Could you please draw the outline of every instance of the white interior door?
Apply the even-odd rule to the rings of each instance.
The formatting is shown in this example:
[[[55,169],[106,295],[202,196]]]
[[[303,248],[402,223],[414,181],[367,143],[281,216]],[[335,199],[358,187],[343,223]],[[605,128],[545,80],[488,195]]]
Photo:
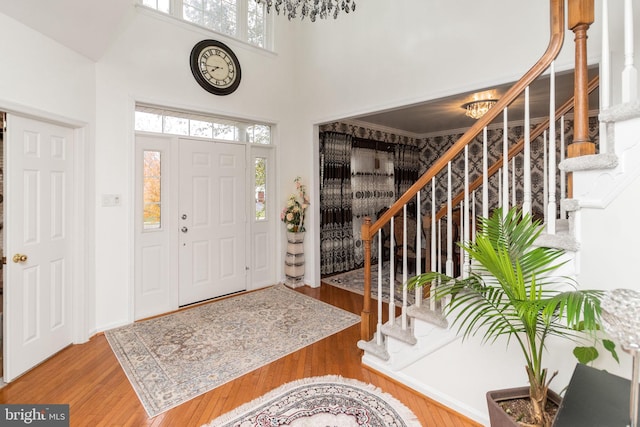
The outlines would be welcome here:
[[[246,290],[246,198],[245,145],[185,139],[179,139],[179,146],[179,235],[179,304],[184,305],[240,291]]]
[[[71,309],[71,240],[70,236],[72,208],[72,177],[73,129],[7,114],[7,138],[5,142],[6,175],[4,192],[7,203],[5,231],[7,263],[4,290],[4,329],[5,333],[4,350],[4,381],[10,381],[70,344],[72,340]]]

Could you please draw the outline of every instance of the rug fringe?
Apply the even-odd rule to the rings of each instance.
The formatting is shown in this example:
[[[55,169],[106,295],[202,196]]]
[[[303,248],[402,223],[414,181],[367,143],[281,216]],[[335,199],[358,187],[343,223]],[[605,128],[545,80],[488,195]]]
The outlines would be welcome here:
[[[407,421],[407,427],[420,427],[422,425],[415,414],[404,404],[395,397],[372,384],[363,382],[355,379],[345,378],[339,375],[327,375],[299,379],[284,384],[251,401],[244,404],[202,426],[203,427],[215,427],[229,422],[258,406],[263,404],[297,388],[313,384],[330,383],[336,383],[354,386],[362,389],[383,399],[394,407],[403,420]]]

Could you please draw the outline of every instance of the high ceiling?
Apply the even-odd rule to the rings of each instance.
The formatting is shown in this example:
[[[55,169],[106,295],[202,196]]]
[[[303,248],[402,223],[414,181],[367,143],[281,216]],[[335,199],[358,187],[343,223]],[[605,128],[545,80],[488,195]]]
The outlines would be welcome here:
[[[65,46],[95,61],[99,60],[108,48],[110,44],[120,31],[128,13],[133,13],[134,0],[0,0],[0,13],[4,14],[39,32]]]
[[[133,13],[135,0],[0,0],[0,12],[11,17],[92,60],[97,61],[102,57],[113,40],[126,23],[128,15]],[[474,98],[474,94],[481,93],[499,99],[512,84],[508,84],[491,88],[480,88],[474,92],[466,93],[386,111],[382,111],[361,116],[347,118],[380,127],[390,128],[417,135],[436,133],[456,129],[467,129],[475,120],[466,116],[461,106]],[[548,102],[549,78],[541,78],[530,87],[530,98],[531,118],[548,116]],[[556,78],[557,106],[573,95],[573,73],[564,73]],[[524,116],[524,99],[518,99],[509,109],[510,121]],[[589,99],[591,108],[595,109],[598,104],[597,90]],[[597,68],[590,70],[590,76],[597,74]]]
[[[356,121],[398,130],[413,134],[420,135],[436,133],[452,130],[465,129],[471,126],[475,120],[466,116],[462,105],[474,99],[483,98],[500,99],[513,83],[497,86],[498,87],[480,89],[476,91],[452,96],[396,109],[348,118]],[[549,116],[549,76],[543,76],[530,86],[530,117],[535,118]],[[573,96],[574,84],[573,72],[567,72],[556,76],[556,108]],[[524,120],[524,96],[520,96],[508,109],[509,120]],[[589,98],[590,110],[598,109],[598,92],[596,89]],[[589,70],[589,80],[598,74],[598,67],[594,67]],[[502,123],[502,114],[495,120]]]

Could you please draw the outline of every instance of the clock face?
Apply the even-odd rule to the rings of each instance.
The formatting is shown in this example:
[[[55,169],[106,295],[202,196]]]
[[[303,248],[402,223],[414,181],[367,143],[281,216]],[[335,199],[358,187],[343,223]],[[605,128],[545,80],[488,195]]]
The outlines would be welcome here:
[[[191,53],[190,62],[192,74],[196,80],[205,90],[218,95],[227,95],[235,91],[239,85],[241,76],[241,71],[239,61],[233,52],[227,45],[215,40],[203,40],[195,45]]]

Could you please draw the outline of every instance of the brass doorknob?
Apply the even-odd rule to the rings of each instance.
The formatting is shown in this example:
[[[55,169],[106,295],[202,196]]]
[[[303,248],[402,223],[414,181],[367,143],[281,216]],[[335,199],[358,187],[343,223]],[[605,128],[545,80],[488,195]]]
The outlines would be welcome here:
[[[21,254],[15,254],[12,259],[14,263],[25,262],[26,262],[28,258],[27,255]]]

